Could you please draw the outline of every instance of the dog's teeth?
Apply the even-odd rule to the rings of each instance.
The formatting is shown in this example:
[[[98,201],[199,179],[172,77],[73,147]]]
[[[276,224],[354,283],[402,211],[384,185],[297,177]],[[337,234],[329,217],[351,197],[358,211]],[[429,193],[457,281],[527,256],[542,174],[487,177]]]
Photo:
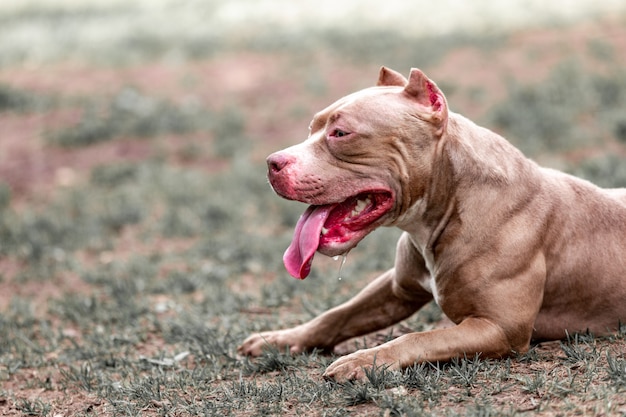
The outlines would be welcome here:
[[[353,209],[351,213],[351,217],[353,217],[357,216],[367,207],[371,204],[371,200],[369,196],[364,200],[358,200],[356,205],[354,209]]]
[[[322,227],[321,231],[321,235],[326,235],[328,233],[328,229],[323,227]]]

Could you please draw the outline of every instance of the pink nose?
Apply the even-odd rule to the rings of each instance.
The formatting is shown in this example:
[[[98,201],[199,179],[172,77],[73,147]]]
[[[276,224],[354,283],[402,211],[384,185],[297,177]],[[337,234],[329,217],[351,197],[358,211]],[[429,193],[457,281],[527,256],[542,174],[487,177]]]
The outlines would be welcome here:
[[[277,174],[292,162],[293,158],[289,156],[285,155],[281,153],[274,153],[267,158],[268,171],[269,175],[273,175]]]

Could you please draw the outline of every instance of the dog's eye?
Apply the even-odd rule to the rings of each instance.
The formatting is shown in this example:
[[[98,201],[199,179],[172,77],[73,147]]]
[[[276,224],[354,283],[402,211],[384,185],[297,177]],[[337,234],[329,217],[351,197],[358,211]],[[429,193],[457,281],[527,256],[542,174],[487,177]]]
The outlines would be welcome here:
[[[349,133],[339,129],[335,129],[332,133],[331,137],[332,136],[339,138],[344,137],[348,135],[349,135]]]

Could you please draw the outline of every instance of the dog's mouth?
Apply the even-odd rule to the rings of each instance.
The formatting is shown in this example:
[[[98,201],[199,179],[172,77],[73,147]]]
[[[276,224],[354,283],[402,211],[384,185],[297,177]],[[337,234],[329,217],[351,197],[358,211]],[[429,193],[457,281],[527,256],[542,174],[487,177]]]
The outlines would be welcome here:
[[[393,206],[393,199],[390,191],[368,191],[349,198],[342,202],[325,205],[312,205],[301,216],[296,226],[293,239],[283,257],[284,264],[289,273],[296,278],[303,279],[307,277],[310,271],[313,258],[316,251],[329,256],[341,255],[354,247],[369,233],[381,224],[380,220],[383,215],[390,211]]]

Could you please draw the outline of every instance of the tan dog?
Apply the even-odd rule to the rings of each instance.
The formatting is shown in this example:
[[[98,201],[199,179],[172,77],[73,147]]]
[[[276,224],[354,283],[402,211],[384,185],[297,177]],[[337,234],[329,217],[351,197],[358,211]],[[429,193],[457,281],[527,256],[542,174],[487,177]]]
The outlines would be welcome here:
[[[377,226],[395,226],[405,231],[398,243],[395,267],[380,276],[351,300],[296,328],[251,335],[239,348],[239,353],[258,356],[267,344],[299,352],[317,348],[330,349],[344,340],[387,327],[411,315],[433,298],[456,326],[446,329],[407,334],[375,348],[360,350],[336,360],[324,375],[339,380],[364,378],[364,369],[375,363],[397,370],[419,361],[443,361],[462,356],[500,357],[529,350],[530,339],[560,339],[568,333],[589,330],[597,335],[613,331],[626,319],[626,189],[606,190],[566,174],[537,166],[503,138],[450,111],[439,88],[415,68],[408,78],[382,67],[377,86],[344,97],[314,116],[307,141],[268,156],[269,181],[281,197],[312,204],[297,223],[294,239],[283,258],[288,271],[297,278],[306,278],[315,251],[332,256],[346,253]]]

